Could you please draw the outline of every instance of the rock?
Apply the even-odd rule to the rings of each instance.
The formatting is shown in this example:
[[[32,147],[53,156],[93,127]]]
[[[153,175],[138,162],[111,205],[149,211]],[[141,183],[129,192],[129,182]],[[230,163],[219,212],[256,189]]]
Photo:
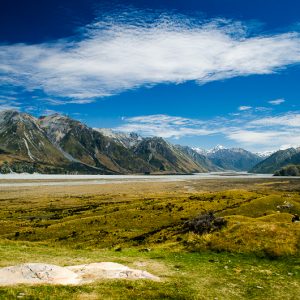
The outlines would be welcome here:
[[[152,250],[149,248],[143,248],[138,250],[140,251],[138,252],[149,252]]]
[[[98,279],[111,278],[116,278],[139,279],[144,279],[159,280],[159,278],[145,271],[133,269],[131,269],[128,267],[117,263],[107,262],[100,263],[93,263],[85,265],[72,266],[67,268],[72,271],[79,275],[82,279],[82,280],[86,282],[90,282]]]
[[[102,279],[138,279],[159,280],[159,278],[145,271],[141,270],[132,269],[126,266],[117,263],[109,262],[103,262],[99,263],[91,263],[91,264],[62,267],[54,265],[39,263],[30,263],[2,268],[0,270],[0,286],[23,284],[51,284],[74,285],[93,282]]]
[[[291,203],[287,201],[284,201],[283,205],[279,205],[278,204],[277,209],[291,209],[294,205]]]
[[[29,263],[20,265],[7,267],[0,269],[0,285],[5,285],[28,284],[39,284],[43,283],[52,284],[61,284],[65,285],[72,284],[76,284],[80,283],[80,279],[79,279],[77,274],[65,268],[59,266],[47,264],[37,263]]]

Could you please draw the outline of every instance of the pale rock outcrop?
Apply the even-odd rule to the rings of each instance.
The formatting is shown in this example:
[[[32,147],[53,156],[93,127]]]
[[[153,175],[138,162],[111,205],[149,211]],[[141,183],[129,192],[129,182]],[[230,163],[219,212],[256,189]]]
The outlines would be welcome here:
[[[92,263],[90,264],[62,267],[55,265],[40,263],[29,263],[20,265],[5,267],[0,269],[0,286],[23,284],[50,284],[71,285],[75,285],[93,282],[97,280],[106,279],[138,279],[159,280],[159,278],[145,271],[141,270],[132,269],[126,266],[117,263],[109,262],[102,262],[100,263]]]

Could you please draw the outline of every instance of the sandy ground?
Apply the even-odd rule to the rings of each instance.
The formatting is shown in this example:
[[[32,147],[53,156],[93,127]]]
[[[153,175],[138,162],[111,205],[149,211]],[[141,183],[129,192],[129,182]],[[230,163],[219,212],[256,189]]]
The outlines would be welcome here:
[[[134,183],[145,182],[149,183],[154,182],[174,182],[207,180],[224,179],[229,179],[233,178],[238,179],[267,179],[272,178],[272,174],[251,174],[243,172],[226,172],[220,173],[201,173],[189,175],[54,175],[32,174],[0,174],[0,188],[11,187],[20,187],[43,186],[67,186],[90,185],[118,184],[127,183]]]
[[[189,180],[187,179],[179,181],[163,182],[158,181],[154,182],[142,181],[144,182],[123,182],[119,184],[108,183],[97,185],[88,185],[90,184],[69,186],[70,185],[50,186],[41,186],[43,185],[21,187],[15,186],[4,187],[0,185],[0,200],[19,199],[25,197],[38,198],[42,196],[52,197],[57,196],[90,195],[103,195],[112,196],[126,194],[136,195],[136,196],[155,193],[186,193],[209,192],[220,191],[228,189],[246,189],[253,190],[271,188],[277,190],[300,190],[300,179],[296,178],[284,178],[272,177],[267,179],[261,178],[231,178],[211,179]]]

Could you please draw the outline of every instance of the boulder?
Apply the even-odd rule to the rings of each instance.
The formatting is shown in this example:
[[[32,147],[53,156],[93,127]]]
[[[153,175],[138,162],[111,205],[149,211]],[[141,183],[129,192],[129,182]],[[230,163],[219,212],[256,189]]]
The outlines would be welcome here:
[[[88,283],[103,279],[138,279],[159,280],[159,278],[145,271],[133,269],[121,264],[110,262],[102,262],[100,263],[93,263],[89,264],[64,267],[54,265],[39,263],[30,263],[7,267],[1,268],[0,271],[0,286],[23,284],[49,284],[74,285]]]
[[[158,280],[159,278],[145,271],[133,269],[130,268],[121,264],[110,262],[103,262],[99,263],[94,263],[83,265],[71,266],[67,268],[72,271],[79,275],[84,282],[89,282],[100,279],[115,278],[139,279],[145,279]]]
[[[81,280],[77,274],[66,268],[54,265],[39,263],[28,263],[26,264],[7,267],[0,269],[0,285],[32,284],[63,284],[61,285],[78,284]]]

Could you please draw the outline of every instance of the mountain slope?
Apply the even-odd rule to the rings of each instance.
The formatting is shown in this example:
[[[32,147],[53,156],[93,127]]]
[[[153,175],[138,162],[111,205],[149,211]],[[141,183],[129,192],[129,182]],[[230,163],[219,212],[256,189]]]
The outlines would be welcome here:
[[[274,173],[275,176],[300,176],[300,164],[298,165],[288,165],[284,167],[281,168]]]
[[[300,154],[299,149],[291,148],[284,150],[280,150],[272,154],[271,156],[259,163],[251,169],[251,172],[256,173],[273,173],[283,167],[288,165],[289,164],[296,164],[300,163]]]
[[[110,173],[123,173],[142,172],[151,168],[149,165],[136,156],[130,151],[123,146],[117,143],[111,139],[102,135],[101,133],[90,128],[80,122],[61,115],[56,114],[50,116],[41,118],[40,121],[41,126],[47,133],[49,139],[63,151],[71,160],[83,163],[91,167],[97,168],[99,172]]]
[[[37,119],[27,114],[14,111],[4,111],[0,113],[0,144],[3,151],[5,151],[6,155],[10,155],[35,163],[46,163],[52,165],[66,163],[66,160],[60,151],[56,149],[48,139],[46,133],[39,125]]]
[[[243,171],[247,171],[254,167],[258,163],[263,159],[259,156],[241,148],[232,148],[228,149],[224,148],[220,148],[215,151],[209,152],[207,156],[215,165],[223,169],[228,170]]]
[[[23,172],[62,173],[77,172],[85,174],[123,174],[146,173],[188,173],[227,170],[248,170],[262,159],[258,156],[240,148],[225,149],[219,146],[212,151],[203,151],[204,155],[186,146],[175,146],[158,137],[144,138],[134,133],[129,134],[116,132],[108,129],[93,129],[78,121],[58,114],[36,118],[28,114],[15,111],[0,112],[0,172]],[[296,158],[289,163],[298,163]]]
[[[203,172],[205,169],[201,167],[196,163],[188,156],[183,152],[178,149],[174,146],[168,143],[164,139],[157,137],[147,138],[143,139],[140,143],[133,148],[134,153],[145,161],[158,171],[170,173],[182,173]]]
[[[201,154],[191,148],[187,146],[176,145],[175,147],[184,153],[194,161],[199,167],[202,171],[203,172],[210,172],[221,171],[222,169],[217,166],[213,164],[213,162],[204,155]]]
[[[115,142],[125,147],[126,148],[130,148],[136,146],[143,138],[139,135],[138,134],[133,132],[129,133],[117,132],[111,129],[107,128],[94,128],[94,130],[99,132],[103,135],[111,139]]]
[[[167,143],[163,140],[158,138],[150,138],[145,141],[140,145],[139,144],[145,139],[133,132],[128,134],[127,133],[117,132],[110,129],[104,128],[98,128],[94,130],[96,130],[106,136],[112,138],[116,142],[130,149],[130,148],[135,149],[135,154],[143,159],[147,158],[147,155],[145,155],[145,148],[141,152],[141,148],[149,147],[147,151],[153,155],[153,151],[155,152],[160,151],[162,156],[167,157],[175,156],[179,160],[179,164],[186,164],[186,170],[190,170],[187,172],[195,172],[193,171],[201,172],[218,171],[218,167],[214,166],[212,162],[204,156],[199,154],[190,148],[191,147],[176,145],[174,146]],[[155,153],[155,159],[150,160],[150,164],[155,168],[159,168],[160,169],[155,171],[163,170],[166,171],[165,168],[170,172],[176,172],[178,166],[174,166],[172,161],[167,162],[158,155],[158,153]],[[149,149],[155,144],[160,144],[159,149],[154,150]],[[152,146],[148,145],[151,141]],[[183,169],[179,168],[181,173]]]

